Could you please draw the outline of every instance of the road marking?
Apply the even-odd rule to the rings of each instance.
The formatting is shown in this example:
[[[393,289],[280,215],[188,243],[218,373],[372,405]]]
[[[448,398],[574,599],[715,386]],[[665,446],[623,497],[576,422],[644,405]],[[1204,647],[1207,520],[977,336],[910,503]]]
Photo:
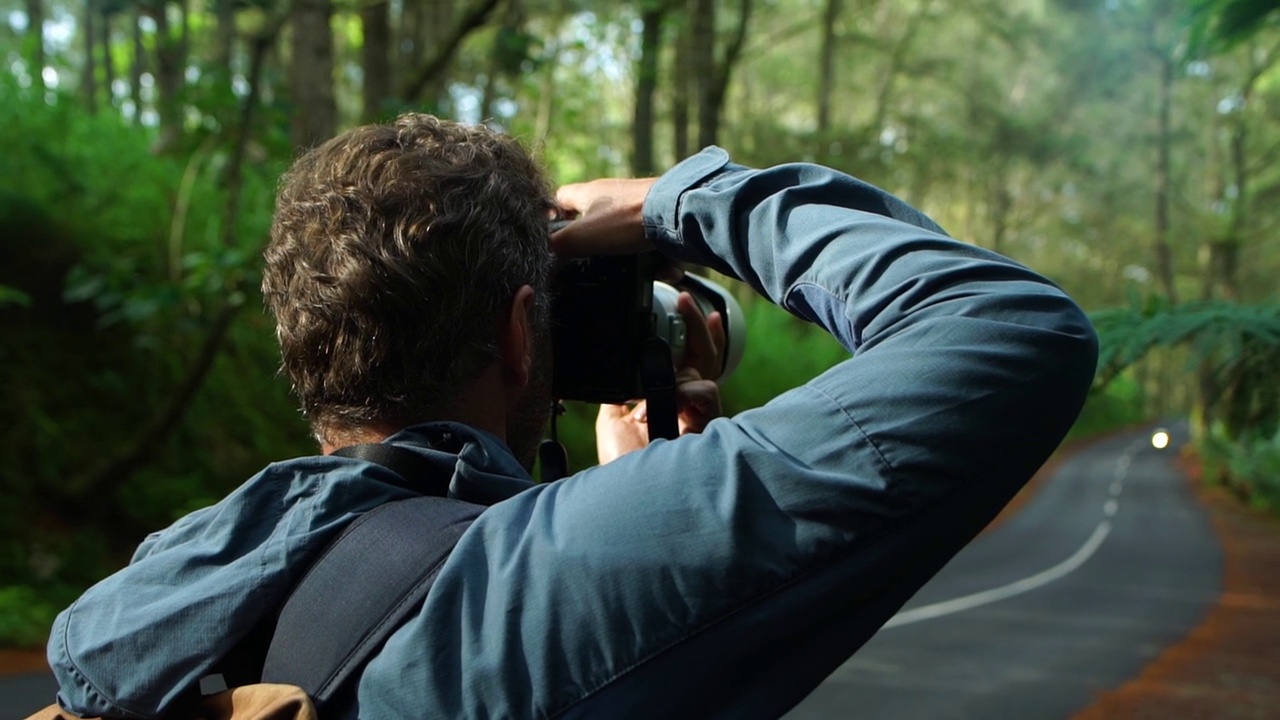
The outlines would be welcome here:
[[[1111,530],[1111,521],[1103,519],[1080,548],[1071,556],[1057,565],[1034,575],[1004,586],[941,602],[899,612],[884,625],[883,630],[960,612],[1007,599],[1041,587],[1064,577],[1084,564],[1099,548]],[[1109,490],[1113,497],[1104,504],[1104,515],[1112,518],[1118,510],[1117,498],[1122,492],[1124,478],[1129,470],[1133,457],[1142,445],[1140,440],[1131,444],[1117,460]]]
[[[1127,453],[1118,458],[1114,471],[1113,476],[1116,480],[1122,480],[1127,473],[1131,462],[1131,458]]]
[[[899,612],[882,627],[886,629],[931,619],[975,608],[1019,595],[1041,587],[1064,577],[1085,563],[1099,548],[1111,530],[1111,521],[1103,520],[1085,542],[1072,556],[1055,566],[1036,574],[1007,585],[958,598]]]

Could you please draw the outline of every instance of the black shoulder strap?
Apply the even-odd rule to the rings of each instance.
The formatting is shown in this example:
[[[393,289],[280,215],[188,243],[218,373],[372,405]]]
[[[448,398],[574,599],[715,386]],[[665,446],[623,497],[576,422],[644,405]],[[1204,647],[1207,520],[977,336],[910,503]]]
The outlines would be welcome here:
[[[442,565],[462,535],[485,507],[442,497],[418,497],[385,504],[360,516],[324,553],[293,592],[281,612],[262,672],[262,681],[298,685],[310,694],[321,714],[394,631],[421,606]],[[414,481],[438,481],[430,475],[411,476]],[[413,471],[392,467],[404,476]]]

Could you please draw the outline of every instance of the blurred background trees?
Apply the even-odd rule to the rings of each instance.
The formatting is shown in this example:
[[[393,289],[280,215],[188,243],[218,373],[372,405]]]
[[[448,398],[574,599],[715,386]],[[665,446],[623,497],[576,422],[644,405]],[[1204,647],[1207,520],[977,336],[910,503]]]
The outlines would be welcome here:
[[[597,176],[657,173],[709,143],[721,144],[745,165],[817,160],[885,187],[925,210],[957,237],[1012,256],[1049,275],[1094,313],[1105,342],[1097,389],[1077,430],[1082,433],[1169,415],[1192,416],[1211,475],[1254,503],[1280,504],[1280,320],[1276,291],[1280,182],[1280,39],[1274,2],[1239,0],[629,0],[0,0],[0,119],[0,405],[6,462],[0,470],[0,642],[38,642],[50,611],[120,562],[143,534],[218,498],[272,459],[312,452],[312,443],[275,368],[274,339],[257,294],[258,259],[269,223],[275,179],[299,151],[353,124],[416,109],[503,128],[535,148],[559,184]],[[840,360],[843,352],[828,339],[764,303],[747,302],[753,343],[741,370],[725,387],[730,410],[755,406]],[[574,408],[566,429],[577,468],[593,458],[588,408]]]

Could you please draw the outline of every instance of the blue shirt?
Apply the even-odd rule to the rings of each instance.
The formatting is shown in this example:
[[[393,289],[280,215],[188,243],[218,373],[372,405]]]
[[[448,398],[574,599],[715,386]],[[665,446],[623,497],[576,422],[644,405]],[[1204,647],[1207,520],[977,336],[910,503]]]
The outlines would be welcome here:
[[[419,452],[452,474],[452,496],[491,505],[467,531],[444,566],[420,613],[399,628],[359,678],[360,717],[777,717],[795,704],[863,643],[1003,506],[1056,447],[1079,411],[1096,367],[1096,338],[1084,314],[1057,286],[1005,257],[952,240],[924,216],[883,191],[830,169],[801,163],[754,171],[731,164],[722,149],[710,148],[669,170],[652,188],[644,204],[645,233],[663,252],[738,277],[777,304],[831,332],[851,353],[851,359],[758,409],[713,421],[703,433],[662,442],[555,483],[534,486],[500,441],[480,431],[452,426],[467,442],[457,456],[430,448],[433,424],[408,428],[387,440]],[[60,702],[75,713],[152,717],[162,713],[267,613],[277,608],[308,563],[359,513],[409,494],[389,481],[383,468],[340,457],[307,457],[271,465],[219,503],[190,515],[144,541],[129,566],[96,585],[56,619],[48,656],[61,685]]]

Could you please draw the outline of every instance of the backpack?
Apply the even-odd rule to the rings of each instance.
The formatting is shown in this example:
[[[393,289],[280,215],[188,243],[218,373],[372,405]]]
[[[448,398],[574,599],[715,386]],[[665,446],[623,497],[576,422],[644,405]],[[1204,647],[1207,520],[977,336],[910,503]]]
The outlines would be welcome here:
[[[485,507],[446,497],[449,484],[414,452],[383,443],[351,446],[333,454],[380,464],[396,473],[402,486],[424,495],[387,503],[362,514],[325,550],[294,589],[273,624],[260,634],[271,639],[263,658],[261,649],[243,645],[218,667],[226,670],[202,678],[199,689],[165,717],[198,720],[316,720],[343,709],[354,700],[355,683],[364,667],[388,638],[423,604],[439,570],[464,532]],[[80,720],[54,703],[30,716],[26,720]]]

